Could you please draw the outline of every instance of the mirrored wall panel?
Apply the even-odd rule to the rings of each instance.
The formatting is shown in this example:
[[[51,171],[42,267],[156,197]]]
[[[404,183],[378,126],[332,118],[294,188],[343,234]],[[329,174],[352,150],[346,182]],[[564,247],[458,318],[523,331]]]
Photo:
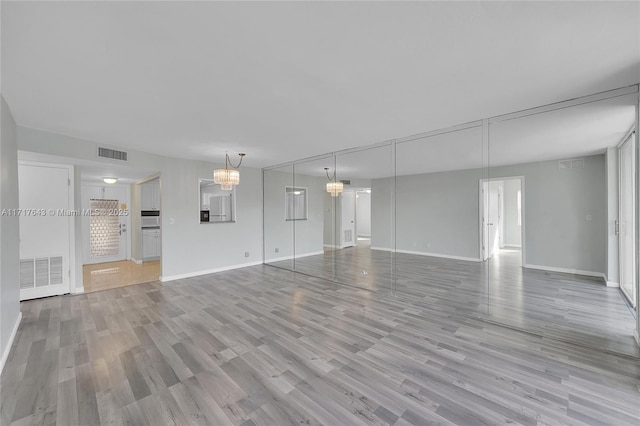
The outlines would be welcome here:
[[[396,143],[396,182],[395,186],[396,236],[396,293],[433,305],[434,309],[466,316],[483,316],[487,309],[487,271],[482,255],[482,230],[479,213],[486,167],[483,152],[483,132],[482,123],[478,122],[463,128]]]
[[[264,211],[263,215],[264,237],[264,262],[270,265],[294,271],[294,226],[298,218],[306,214],[306,193],[296,187],[292,165],[263,170]]]
[[[439,310],[445,318],[477,318],[542,336],[608,351],[640,357],[638,330],[639,293],[638,288],[638,142],[637,137],[638,97],[637,86],[484,120],[376,145],[333,153],[264,170],[264,263],[297,272],[410,300],[413,307]]]
[[[635,126],[635,95],[610,99],[502,120],[492,120],[489,129],[489,180],[484,183],[488,196],[483,210],[487,264],[489,271],[489,319],[542,335],[620,353],[638,355],[638,346],[635,341],[636,321],[633,310],[637,301],[635,260],[636,168],[635,141],[630,132]]]
[[[306,194],[306,217],[295,221],[294,227],[295,231],[295,271],[332,280],[334,276],[334,268],[331,250],[333,243],[333,226],[334,204],[326,189],[327,178],[325,168],[334,170],[334,159],[333,155],[301,161],[294,164],[294,179],[297,192],[302,191]]]
[[[393,192],[395,177],[395,166],[393,160],[393,144],[385,144],[375,147],[336,153],[336,181],[340,184],[339,191],[329,196],[335,200],[335,233],[333,250],[336,280],[351,285],[391,294],[393,290],[394,205]]]

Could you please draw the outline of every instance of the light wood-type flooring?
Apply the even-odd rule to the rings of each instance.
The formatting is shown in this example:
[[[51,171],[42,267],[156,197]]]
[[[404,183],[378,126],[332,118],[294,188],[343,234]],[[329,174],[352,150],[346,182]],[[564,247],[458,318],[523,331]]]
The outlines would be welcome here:
[[[476,319],[472,310],[456,305],[433,304],[421,299],[398,298],[262,265],[165,283],[155,282],[72,296],[53,297],[21,303],[23,318],[1,379],[0,425],[44,424],[49,425],[143,424],[150,425],[352,425],[499,424],[638,425],[640,421],[640,365],[639,361],[516,331]]]
[[[501,250],[486,263],[399,253],[394,256],[390,253],[360,245],[340,250],[327,250],[325,254],[272,263],[272,265],[372,290],[384,294],[391,294],[449,313],[482,318],[530,332],[604,350],[639,357],[640,351],[634,337],[636,320],[619,289],[606,287],[602,279],[576,275],[521,268],[521,254],[519,250]]]
[[[85,265],[83,267],[83,285],[85,293],[115,288],[129,285],[149,282],[158,280],[160,273],[160,261],[151,261],[138,264],[129,260]]]

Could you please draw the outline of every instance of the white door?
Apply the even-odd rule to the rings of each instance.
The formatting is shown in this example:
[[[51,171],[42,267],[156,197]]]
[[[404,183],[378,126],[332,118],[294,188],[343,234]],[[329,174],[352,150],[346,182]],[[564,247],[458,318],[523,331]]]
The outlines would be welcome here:
[[[635,190],[635,144],[634,137],[630,137],[619,149],[619,191],[620,195],[619,206],[619,241],[620,283],[620,288],[634,308],[636,304],[636,291],[635,278],[636,274],[635,265]]]
[[[83,264],[90,264],[117,261],[128,259],[128,231],[130,220],[128,208],[128,190],[127,186],[101,185],[82,185],[82,192],[83,208],[92,214],[83,217]]]
[[[499,248],[501,249],[505,247],[504,234],[505,236],[504,212],[505,214],[504,197],[504,182],[501,182],[501,184],[498,188],[498,232]]]
[[[61,166],[21,162],[18,167],[19,191],[19,208],[21,212],[19,221],[20,231],[20,300],[25,300],[62,294],[70,292],[71,229],[74,217],[72,192],[70,188],[71,170],[69,166]]]
[[[500,219],[500,189],[503,185],[503,181],[490,181],[492,182],[483,181],[481,187],[482,217],[482,244],[483,260],[489,259],[499,247],[500,243],[499,225]]]
[[[355,245],[355,191],[344,191],[341,195],[341,214],[342,218],[341,237],[341,247],[350,247]]]

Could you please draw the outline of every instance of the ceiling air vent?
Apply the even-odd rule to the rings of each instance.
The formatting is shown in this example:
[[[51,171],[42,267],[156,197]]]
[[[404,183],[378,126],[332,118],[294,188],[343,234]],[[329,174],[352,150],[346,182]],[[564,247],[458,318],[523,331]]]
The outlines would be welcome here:
[[[559,169],[563,170],[564,169],[580,169],[584,168],[585,165],[584,158],[580,159],[576,159],[560,160],[559,163]]]
[[[127,161],[127,152],[117,150],[109,148],[102,147],[98,147],[98,157],[123,161]]]

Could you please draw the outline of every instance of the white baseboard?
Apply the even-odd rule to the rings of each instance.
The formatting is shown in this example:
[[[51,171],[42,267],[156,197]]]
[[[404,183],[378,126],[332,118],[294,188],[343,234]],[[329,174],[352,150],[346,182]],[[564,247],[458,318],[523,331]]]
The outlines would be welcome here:
[[[431,257],[444,258],[448,259],[475,262],[482,262],[481,258],[476,258],[459,256],[427,252],[415,251],[396,249],[395,251],[398,253],[417,255]],[[371,250],[390,251],[394,251],[388,248],[376,247],[371,247]]]
[[[603,273],[591,271],[579,270],[572,269],[547,266],[526,264],[522,266],[525,268],[554,272],[588,276],[602,278],[606,282],[607,282],[605,274]]]
[[[271,259],[265,259],[264,263],[270,263],[282,261],[291,260],[295,257],[296,259],[306,257],[320,255],[324,254],[324,251],[318,251],[316,252],[312,252],[303,254],[299,254],[287,256]]]
[[[217,268],[187,273],[168,276],[160,276],[158,281],[164,282],[204,275],[220,272],[252,266],[260,265],[264,263],[261,261],[255,261],[246,263],[233,265]]]
[[[138,259],[132,258],[130,260],[135,263],[138,264],[142,264],[143,262],[143,261]]]
[[[338,245],[330,244],[324,244],[323,246],[324,248],[337,249],[342,248]]]
[[[620,287],[619,283],[610,281],[606,281],[606,283],[607,287],[618,288]]]
[[[0,360],[0,374],[1,374],[8,358],[10,351],[18,330],[22,317],[22,312],[19,312],[18,318],[17,318],[6,346],[3,350],[2,354],[2,358]]]
[[[81,288],[75,288],[71,290],[71,294],[83,294],[84,292],[84,287],[79,287]]]

